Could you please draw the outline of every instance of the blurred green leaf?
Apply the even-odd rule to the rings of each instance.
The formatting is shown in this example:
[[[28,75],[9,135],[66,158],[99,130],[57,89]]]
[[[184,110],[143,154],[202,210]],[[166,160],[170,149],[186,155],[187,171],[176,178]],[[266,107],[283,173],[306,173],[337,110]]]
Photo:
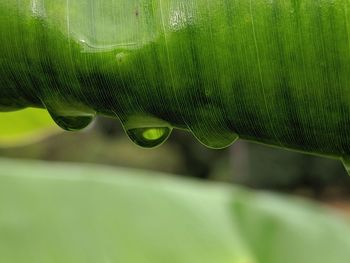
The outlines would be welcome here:
[[[350,228],[348,224],[327,210],[310,203],[281,196],[264,193],[255,194],[242,189],[221,185],[173,179],[162,174],[135,170],[119,169],[89,165],[85,166],[36,162],[28,162],[0,159],[0,262],[24,262],[28,263],[53,262],[107,262],[140,263],[152,262],[183,263],[191,262],[242,263],[273,263],[306,262],[311,263],[348,262],[350,255]]]
[[[47,112],[41,109],[28,108],[24,110],[6,113],[0,113],[0,146],[8,146],[21,144],[35,141],[46,136],[50,134],[55,133],[61,130],[57,128]]]

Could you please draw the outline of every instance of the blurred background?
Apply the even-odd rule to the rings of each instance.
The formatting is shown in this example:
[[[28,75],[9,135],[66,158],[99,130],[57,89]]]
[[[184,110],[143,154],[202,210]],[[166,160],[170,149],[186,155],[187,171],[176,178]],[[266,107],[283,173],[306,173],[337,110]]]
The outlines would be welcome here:
[[[209,149],[199,143],[190,133],[175,130],[169,140],[161,146],[155,149],[143,149],[133,144],[125,134],[118,120],[99,117],[95,123],[87,129],[81,132],[61,132],[35,143],[12,147],[0,147],[0,156],[4,157],[47,160],[54,161],[96,163],[166,172],[184,177],[193,177],[203,180],[222,181],[241,185],[258,190],[268,190],[297,195],[316,200],[328,206],[334,207],[350,216],[350,178],[346,173],[340,161],[293,152],[239,140],[232,146],[224,150],[215,150]]]

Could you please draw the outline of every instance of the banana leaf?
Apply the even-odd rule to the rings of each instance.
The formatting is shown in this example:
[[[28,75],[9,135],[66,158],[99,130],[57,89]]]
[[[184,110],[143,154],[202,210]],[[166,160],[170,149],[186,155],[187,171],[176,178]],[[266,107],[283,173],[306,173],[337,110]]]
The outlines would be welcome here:
[[[0,262],[17,263],[45,263],[49,262],[84,263],[108,262],[139,263],[186,263],[190,262],[201,263],[285,263],[306,262],[311,263],[349,263],[350,251],[350,223],[332,211],[305,200],[269,193],[255,193],[242,188],[173,178],[165,174],[136,170],[89,165],[81,165],[0,159]]]
[[[120,119],[130,138],[139,145],[146,147],[158,146],[167,139],[173,128],[190,130],[203,144],[213,148],[226,147],[239,138],[290,149],[342,159],[347,164],[350,151],[350,103],[350,28],[350,4],[348,0],[287,0],[281,1],[259,0],[97,0],[16,0],[0,0],[0,79],[0,110],[5,111],[28,107],[46,108],[58,125],[67,130],[78,130],[87,126],[98,113]]]

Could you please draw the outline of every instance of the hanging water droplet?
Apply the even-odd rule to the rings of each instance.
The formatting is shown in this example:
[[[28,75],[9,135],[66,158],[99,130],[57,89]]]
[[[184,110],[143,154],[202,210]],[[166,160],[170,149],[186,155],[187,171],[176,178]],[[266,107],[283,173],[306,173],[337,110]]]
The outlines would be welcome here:
[[[125,130],[131,140],[138,145],[142,147],[149,148],[157,147],[163,143],[167,140],[171,133],[172,129],[168,127],[158,127],[152,128],[146,127],[148,128],[137,128]]]
[[[200,143],[204,145],[209,148],[216,149],[222,149],[227,147],[234,143],[239,137],[229,126],[226,122],[225,113],[222,108],[217,105],[207,103],[200,106],[199,110],[193,113],[193,115],[187,116],[186,121],[188,128]],[[207,88],[205,92],[207,96],[211,96],[213,89]]]
[[[170,135],[172,131],[171,125],[167,122],[154,116],[138,114],[131,114],[127,116],[118,116],[122,123],[125,131],[129,138],[136,144],[142,147],[149,148],[157,147],[166,141]]]
[[[81,130],[85,128],[93,121],[94,117],[93,115],[79,116],[66,116],[51,114],[52,119],[56,122],[55,123],[63,129],[69,131],[76,131]]]
[[[201,143],[207,147],[215,149],[220,149],[225,148],[233,144],[239,137],[237,134],[228,130],[224,130],[216,129],[218,130],[211,129],[208,127],[203,126],[201,127],[191,127],[191,130],[193,134]]]
[[[52,118],[58,126],[65,130],[70,131],[76,131],[81,130],[87,127],[94,119],[96,113],[85,106],[72,103],[63,102],[57,103],[57,101],[51,101],[47,99],[43,103],[48,111]],[[74,105],[74,107],[71,106]]]
[[[341,160],[342,160],[344,166],[349,176],[350,176],[350,156],[343,156]]]

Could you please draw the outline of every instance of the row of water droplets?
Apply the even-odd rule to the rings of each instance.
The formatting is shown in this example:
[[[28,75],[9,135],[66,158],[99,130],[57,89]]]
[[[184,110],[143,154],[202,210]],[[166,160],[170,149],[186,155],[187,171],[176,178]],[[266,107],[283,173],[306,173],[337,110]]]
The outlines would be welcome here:
[[[149,148],[154,148],[164,143],[170,136],[174,128],[178,128],[182,129],[186,127],[175,127],[169,122],[145,113],[143,114],[139,114],[120,116],[114,112],[109,116],[118,116],[127,135],[134,143],[142,147]],[[88,127],[95,119],[97,112],[73,102],[66,104],[61,102],[53,103],[49,103],[42,101],[54,121],[58,126],[67,131],[79,131]],[[222,126],[218,123],[209,124],[207,119],[201,121],[197,121],[195,125],[190,124],[186,129],[192,133],[196,139],[206,146],[212,148],[223,148],[228,146],[238,139],[238,135],[231,131],[226,129],[220,128]]]
[[[128,137],[137,145],[146,148],[153,148],[161,145],[169,138],[174,128],[168,123],[159,119],[156,124],[151,121],[148,123],[130,123],[122,121],[122,125]],[[58,126],[67,131],[78,131],[87,128],[94,120],[96,115],[93,113],[82,113],[79,115],[69,115],[55,112],[53,109],[47,108],[53,120]],[[223,148],[229,146],[239,137],[233,133],[228,138],[224,138],[225,136],[218,133],[215,134],[216,139],[210,135],[206,136],[205,133],[194,131],[196,130],[191,130],[195,137],[204,145],[211,148]],[[146,121],[154,118],[145,118]],[[218,144],[217,141],[224,141]]]
[[[131,123],[127,121],[122,122],[125,132],[132,141],[136,144],[142,147],[147,148],[153,148],[158,146],[164,143],[169,137],[171,133],[173,128],[168,124],[159,120],[157,123],[152,125],[152,121],[148,124],[138,124],[134,122]],[[63,129],[67,131],[77,131],[82,130],[86,128],[95,120],[96,114],[91,112],[87,113],[83,113],[71,115],[68,113],[61,113],[49,107],[46,107],[49,113],[56,124]]]

